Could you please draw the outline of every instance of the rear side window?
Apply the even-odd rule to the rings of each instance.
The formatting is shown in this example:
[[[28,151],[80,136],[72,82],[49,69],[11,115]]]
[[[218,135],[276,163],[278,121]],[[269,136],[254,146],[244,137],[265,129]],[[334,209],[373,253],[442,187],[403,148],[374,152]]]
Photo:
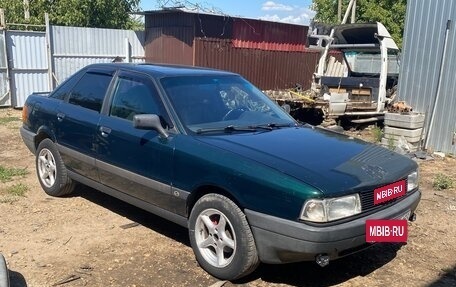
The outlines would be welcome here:
[[[103,101],[112,78],[112,76],[108,74],[101,73],[95,72],[87,72],[74,87],[71,92],[69,100],[69,103],[81,106],[85,108],[100,112],[102,105]]]
[[[52,98],[63,100],[65,99],[67,95],[69,95],[72,88],[77,82],[80,79],[82,72],[78,72],[78,73],[72,76],[65,81],[58,87],[56,89],[50,96]]]

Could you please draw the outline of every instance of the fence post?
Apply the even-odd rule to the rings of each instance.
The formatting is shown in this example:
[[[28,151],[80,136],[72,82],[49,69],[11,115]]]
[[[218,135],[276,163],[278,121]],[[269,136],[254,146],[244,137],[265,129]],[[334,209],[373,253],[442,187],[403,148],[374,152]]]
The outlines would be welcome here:
[[[46,48],[47,52],[48,72],[48,77],[49,77],[48,81],[49,81],[48,85],[49,91],[51,91],[55,88],[54,71],[54,66],[52,46],[52,38],[53,40],[51,26],[49,22],[49,14],[45,13],[46,36]]]
[[[1,72],[6,74],[5,75],[6,79],[4,82],[4,87],[5,93],[0,94],[0,105],[1,107],[6,106],[11,106],[13,101],[11,88],[12,86],[12,80],[10,76],[10,70],[9,63],[10,59],[8,51],[7,35],[7,31],[5,26],[3,26],[0,32],[3,36],[2,38],[3,44],[3,49],[4,50],[0,51],[0,55],[4,57],[3,59],[5,64],[4,63],[4,67],[0,67]]]
[[[1,8],[0,11],[0,24],[3,36],[3,51],[0,51],[0,54],[4,57],[5,63],[4,67],[0,67],[5,71],[6,81],[4,81],[5,89],[6,90],[5,94],[0,94],[0,106],[11,106],[13,103],[13,94],[12,87],[12,80],[10,76],[10,60],[12,60],[8,52],[7,29],[5,14],[5,9]]]
[[[130,63],[131,61],[131,48],[128,37],[125,37],[125,50],[126,54],[125,58],[125,62]]]

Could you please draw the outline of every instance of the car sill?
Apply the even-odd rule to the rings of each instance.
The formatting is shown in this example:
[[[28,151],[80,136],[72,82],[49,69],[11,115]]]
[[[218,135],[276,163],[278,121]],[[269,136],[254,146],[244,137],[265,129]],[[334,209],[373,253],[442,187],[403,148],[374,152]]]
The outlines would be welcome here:
[[[137,207],[159,216],[164,218],[175,223],[184,227],[188,228],[187,219],[186,217],[181,216],[169,211],[126,194],[101,184],[97,182],[80,175],[74,172],[68,170],[68,175],[73,179],[81,183],[91,187],[111,196],[133,205]]]

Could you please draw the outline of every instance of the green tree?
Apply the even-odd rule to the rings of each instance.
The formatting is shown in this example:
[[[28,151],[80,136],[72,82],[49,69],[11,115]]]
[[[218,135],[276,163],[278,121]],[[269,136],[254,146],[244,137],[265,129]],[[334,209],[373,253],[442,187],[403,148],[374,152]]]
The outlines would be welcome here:
[[[142,26],[138,21],[134,19],[128,14],[139,10],[139,4],[140,0],[29,0],[28,8],[30,16],[28,20],[24,18],[25,5],[23,0],[0,0],[0,8],[5,8],[5,17],[7,23],[27,24],[44,24],[44,16],[46,12],[49,13],[50,23],[56,25],[106,28],[129,29],[134,29]]]
[[[404,28],[406,10],[407,0],[357,0],[356,13],[356,22],[360,23],[373,22],[378,21],[385,25],[388,30],[400,48],[401,47]],[[314,20],[317,22],[329,24],[337,24],[337,14],[338,0],[312,0],[312,8],[316,13]],[[348,6],[349,0],[342,0],[342,16]]]

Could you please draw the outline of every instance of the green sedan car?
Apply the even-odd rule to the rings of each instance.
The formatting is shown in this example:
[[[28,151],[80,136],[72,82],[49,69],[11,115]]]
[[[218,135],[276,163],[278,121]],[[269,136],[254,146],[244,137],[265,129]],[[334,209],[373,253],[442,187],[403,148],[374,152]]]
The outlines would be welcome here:
[[[77,190],[78,183],[89,186],[149,211],[188,228],[191,245],[201,267],[217,278],[233,280],[253,272],[260,262],[276,264],[311,260],[322,266],[336,259],[364,249],[386,238],[387,227],[399,220],[412,220],[420,198],[418,170],[415,162],[390,150],[321,128],[299,123],[250,83],[235,73],[201,68],[144,64],[95,64],[80,70],[48,95],[33,94],[27,98],[23,112],[22,139],[36,158],[37,175],[43,189],[49,195],[62,196]],[[402,224],[391,230],[404,231]]]

